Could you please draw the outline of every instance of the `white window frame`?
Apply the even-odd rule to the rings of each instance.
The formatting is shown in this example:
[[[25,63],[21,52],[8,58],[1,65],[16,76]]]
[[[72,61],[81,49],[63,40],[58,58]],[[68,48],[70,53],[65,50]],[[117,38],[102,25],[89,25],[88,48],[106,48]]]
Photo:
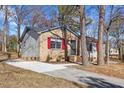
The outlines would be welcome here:
[[[61,49],[62,47],[62,40],[59,38],[51,38],[51,41],[50,42],[54,41],[55,43],[55,47],[53,48],[52,46],[51,49]],[[60,48],[57,47],[57,43],[55,42],[59,42],[60,44]]]

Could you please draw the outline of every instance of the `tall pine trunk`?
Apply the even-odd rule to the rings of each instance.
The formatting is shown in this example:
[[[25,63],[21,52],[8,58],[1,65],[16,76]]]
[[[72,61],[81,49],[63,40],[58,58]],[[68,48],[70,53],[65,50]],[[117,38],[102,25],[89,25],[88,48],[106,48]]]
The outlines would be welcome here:
[[[98,65],[103,65],[104,63],[104,58],[103,45],[103,40],[104,26],[104,20],[105,10],[105,6],[104,5],[100,5],[99,18],[99,22],[98,35],[98,47],[97,60]]]
[[[67,38],[67,34],[66,27],[64,23],[65,17],[66,16],[62,15],[62,21],[61,26],[62,24],[62,30],[64,34],[64,41],[65,45],[64,52],[64,57],[65,61],[68,61],[68,49],[67,45],[68,41]]]
[[[64,36],[65,44],[65,52],[64,50],[65,56],[65,61],[68,61],[68,49],[67,44],[68,42],[67,37],[67,33],[65,25],[63,28],[64,32]]]
[[[88,61],[88,55],[86,43],[85,30],[85,7],[80,5],[80,30],[81,40],[80,38],[81,42],[81,49],[82,63],[84,65],[88,65],[89,64]]]

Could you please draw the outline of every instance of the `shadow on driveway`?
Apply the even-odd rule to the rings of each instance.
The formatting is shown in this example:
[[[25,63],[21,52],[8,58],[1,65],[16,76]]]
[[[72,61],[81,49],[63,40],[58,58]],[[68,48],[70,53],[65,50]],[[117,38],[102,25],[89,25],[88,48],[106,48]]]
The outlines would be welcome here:
[[[101,78],[87,77],[78,77],[80,82],[81,82],[85,83],[89,85],[88,87],[91,88],[123,88],[123,86],[117,85],[113,83],[108,82]]]

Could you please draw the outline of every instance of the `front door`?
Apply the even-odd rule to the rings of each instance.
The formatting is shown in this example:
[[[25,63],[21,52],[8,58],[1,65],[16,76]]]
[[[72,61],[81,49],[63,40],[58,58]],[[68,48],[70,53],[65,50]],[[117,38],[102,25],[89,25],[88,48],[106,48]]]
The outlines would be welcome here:
[[[76,55],[76,40],[71,40],[70,43],[71,50],[70,53],[72,55]]]

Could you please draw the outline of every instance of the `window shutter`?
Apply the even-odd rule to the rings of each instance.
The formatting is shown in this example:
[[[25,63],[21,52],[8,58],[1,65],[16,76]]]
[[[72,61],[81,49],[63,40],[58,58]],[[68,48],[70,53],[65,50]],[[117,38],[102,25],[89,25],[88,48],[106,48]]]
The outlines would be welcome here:
[[[96,44],[96,51],[98,51],[98,41]]]
[[[62,49],[65,49],[65,40],[66,39],[62,38]]]
[[[48,49],[52,48],[51,47],[51,38],[49,36],[47,42],[48,40]]]

